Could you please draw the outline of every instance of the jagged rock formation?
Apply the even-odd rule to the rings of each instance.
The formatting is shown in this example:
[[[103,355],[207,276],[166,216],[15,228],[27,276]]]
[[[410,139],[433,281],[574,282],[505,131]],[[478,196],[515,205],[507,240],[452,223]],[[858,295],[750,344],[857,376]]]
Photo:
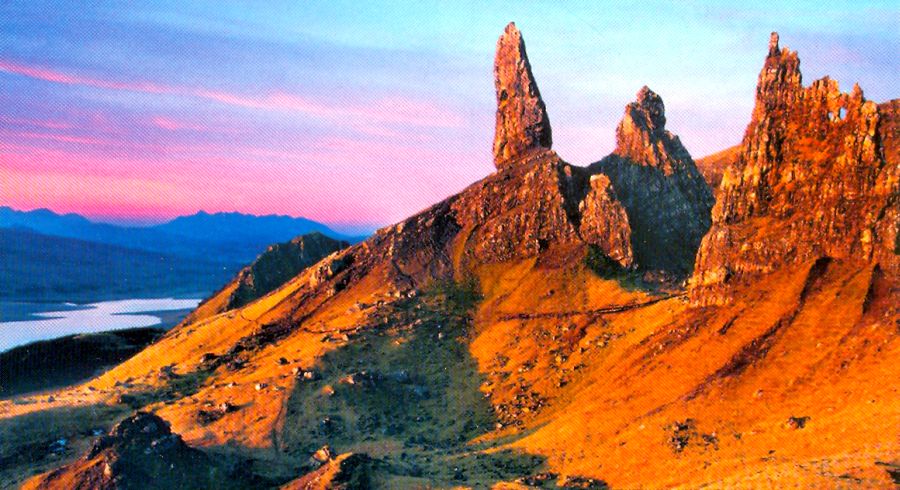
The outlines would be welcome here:
[[[634,256],[631,243],[632,233],[626,210],[618,200],[609,178],[603,174],[596,174],[589,177],[590,189],[579,205],[580,221],[579,232],[584,240],[599,247],[604,252],[606,256],[625,268],[631,268],[634,264]]]
[[[271,245],[248,266],[242,269],[233,280],[205,301],[185,319],[185,324],[226,311],[241,307],[273,291],[310,266],[336,251],[349,247],[349,242],[333,239],[317,232],[299,236],[288,242]]]
[[[140,488],[166,489],[177,488],[240,488],[242,483],[239,479],[228,480],[222,468],[218,468],[205,454],[186,445],[179,435],[172,433],[167,422],[156,415],[143,412],[138,412],[115,426],[109,433],[98,438],[88,453],[75,462],[40,476],[26,484],[23,488],[38,489],[117,489]]]
[[[517,158],[535,149],[550,149],[552,145],[551,127],[545,106],[532,73],[521,34],[514,23],[509,23],[498,41],[495,59],[494,74],[498,106],[496,117],[496,128],[493,148],[494,162],[499,170]]]
[[[710,212],[714,201],[710,190],[689,154],[677,137],[665,129],[665,109],[661,97],[645,86],[637,93],[637,100],[626,107],[625,114],[617,129],[617,147],[613,154],[592,165],[590,169],[607,175],[627,213],[632,232],[632,242],[635,263],[644,270],[661,270],[679,277],[685,277],[692,269],[697,247],[710,225]]]
[[[884,268],[897,272],[898,184],[900,180],[896,141],[896,102],[879,105],[865,99],[857,84],[849,95],[840,91],[837,82],[826,77],[803,88],[797,53],[779,47],[778,35],[773,32],[765,62],[759,77],[754,111],[743,141],[738,163],[724,174],[713,216],[713,224],[700,249],[692,283],[692,299],[699,304],[718,303],[729,300],[726,285],[734,280],[772,271],[787,263],[795,263],[823,256],[878,262]]]
[[[614,154],[642,165],[658,168],[667,176],[690,168],[692,160],[678,138],[665,129],[666,120],[664,103],[661,97],[644,85],[637,94],[637,100],[626,106],[625,113],[616,130],[616,147]]]

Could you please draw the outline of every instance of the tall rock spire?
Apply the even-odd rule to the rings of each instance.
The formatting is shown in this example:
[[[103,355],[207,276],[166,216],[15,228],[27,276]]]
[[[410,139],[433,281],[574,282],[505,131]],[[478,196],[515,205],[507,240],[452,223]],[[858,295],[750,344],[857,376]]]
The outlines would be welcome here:
[[[509,23],[497,43],[494,71],[498,106],[496,118],[496,127],[493,148],[495,166],[500,170],[512,161],[534,149],[544,148],[549,149],[552,145],[551,129],[545,106],[532,73],[521,34],[514,23]]]

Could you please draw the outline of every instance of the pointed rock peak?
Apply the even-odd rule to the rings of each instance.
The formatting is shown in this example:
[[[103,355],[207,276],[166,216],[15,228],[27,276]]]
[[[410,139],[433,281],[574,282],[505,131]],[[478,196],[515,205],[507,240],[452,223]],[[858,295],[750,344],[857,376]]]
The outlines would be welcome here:
[[[797,53],[787,48],[780,48],[780,38],[778,32],[772,32],[769,39],[767,61],[769,63],[782,61],[781,58],[789,62],[797,59]]]
[[[626,110],[629,112],[633,120],[637,123],[647,128],[647,130],[653,133],[664,131],[666,122],[665,113],[665,107],[662,98],[645,85],[637,94],[637,101],[629,105]]]
[[[668,175],[688,165],[693,166],[693,162],[677,137],[665,130],[666,119],[664,102],[660,96],[645,86],[637,93],[637,100],[626,107],[624,116],[616,130],[616,147],[615,154],[629,159],[635,163],[657,167],[661,169]]]
[[[545,106],[533,76],[521,34],[514,23],[509,23],[498,41],[494,69],[497,102],[496,127],[493,148],[495,166],[499,169],[534,149],[549,149],[552,145],[551,129]]]
[[[800,71],[800,61],[796,52],[780,47],[778,33],[772,32],[769,42],[769,51],[758,79],[756,98],[756,103],[753,116],[753,121],[762,121],[767,114],[783,110],[795,97],[802,88],[802,77]]]
[[[799,60],[796,52],[786,48],[781,48],[779,42],[779,36],[777,32],[771,32],[765,65],[761,76],[788,78],[793,78],[795,74],[799,74]]]
[[[779,36],[777,32],[772,32],[770,36],[769,47],[769,56],[773,56],[777,55],[780,51],[779,44]]]

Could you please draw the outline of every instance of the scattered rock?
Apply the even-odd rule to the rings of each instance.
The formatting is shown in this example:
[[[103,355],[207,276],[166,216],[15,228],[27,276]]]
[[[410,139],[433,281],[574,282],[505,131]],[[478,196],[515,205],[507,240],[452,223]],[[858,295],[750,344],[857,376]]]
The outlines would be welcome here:
[[[324,445],[313,454],[310,459],[310,463],[317,467],[330,461],[335,457],[331,449],[328,445]]]
[[[609,488],[608,484],[602,480],[578,476],[567,476],[557,485],[564,489],[576,489],[599,490],[605,490]]]
[[[532,487],[542,487],[555,482],[558,478],[558,474],[549,472],[544,472],[519,478],[515,482]]]

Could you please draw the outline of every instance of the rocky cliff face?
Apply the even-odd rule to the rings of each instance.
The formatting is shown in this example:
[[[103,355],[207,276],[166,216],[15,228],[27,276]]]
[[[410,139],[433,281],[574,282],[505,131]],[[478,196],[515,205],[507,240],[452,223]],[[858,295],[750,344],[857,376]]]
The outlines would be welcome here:
[[[513,160],[535,149],[549,149],[552,145],[551,129],[545,106],[532,73],[521,34],[514,23],[509,23],[497,44],[494,72],[497,100],[496,129],[493,147],[494,162],[498,169],[507,165]]]
[[[723,175],[717,203],[713,212],[713,224],[700,249],[692,282],[692,299],[698,305],[728,301],[727,284],[736,280],[771,271],[784,265],[825,256],[877,262],[884,268],[897,271],[898,184],[896,102],[879,105],[865,99],[858,85],[849,94],[840,92],[837,82],[826,77],[803,88],[797,53],[779,47],[778,35],[773,33],[758,84],[754,112],[744,137],[738,163]]]
[[[677,137],[665,129],[665,109],[661,97],[645,86],[637,93],[637,100],[626,107],[625,114],[616,131],[617,147],[613,154],[590,167],[607,175],[627,213],[631,228],[635,262],[644,270],[663,270],[681,279],[692,271],[694,258],[700,242],[710,225],[710,212],[714,201],[709,187],[689,154]]]

